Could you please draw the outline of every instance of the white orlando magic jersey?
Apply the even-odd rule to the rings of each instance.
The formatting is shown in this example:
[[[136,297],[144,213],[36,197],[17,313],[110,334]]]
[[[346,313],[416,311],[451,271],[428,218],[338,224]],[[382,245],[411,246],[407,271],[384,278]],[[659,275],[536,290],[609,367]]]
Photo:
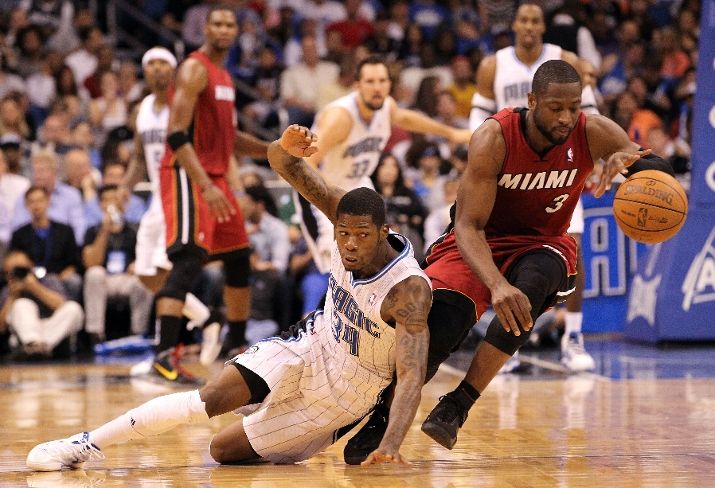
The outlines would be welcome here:
[[[544,43],[540,57],[532,64],[527,66],[517,58],[514,46],[506,47],[496,52],[496,69],[493,87],[496,99],[497,111],[507,107],[528,107],[528,94],[531,90],[531,86],[534,74],[541,65],[548,60],[561,59],[562,51],[561,47],[548,43]]]
[[[351,273],[344,269],[336,243],[333,247],[330,278],[323,315],[316,319],[315,332],[319,334],[330,384],[349,383],[353,391],[339,397],[347,403],[342,407],[350,410],[365,402],[374,402],[380,393],[392,380],[395,370],[396,353],[395,328],[382,320],[380,312],[383,301],[393,287],[410,276],[419,276],[430,282],[414,258],[412,246],[406,238],[398,234],[389,234],[389,243],[400,253],[378,273],[371,278],[355,279]]]
[[[169,117],[169,108],[168,104],[163,107],[161,111],[156,112],[154,108],[155,98],[155,94],[150,94],[143,99],[140,105],[137,116],[136,127],[140,135],[142,141],[148,176],[154,192],[158,192],[159,186],[159,169],[161,160],[165,149],[166,133]]]
[[[320,164],[320,170],[327,181],[348,191],[360,187],[373,188],[370,177],[376,168],[381,154],[391,134],[390,103],[394,103],[391,98],[387,97],[381,109],[374,112],[371,120],[367,122],[360,116],[357,103],[358,92],[354,92],[332,102],[325,109],[335,106],[341,106],[349,112],[353,120],[352,129],[344,142],[325,155]],[[316,116],[316,122],[321,114]],[[314,125],[313,130],[317,133]]]

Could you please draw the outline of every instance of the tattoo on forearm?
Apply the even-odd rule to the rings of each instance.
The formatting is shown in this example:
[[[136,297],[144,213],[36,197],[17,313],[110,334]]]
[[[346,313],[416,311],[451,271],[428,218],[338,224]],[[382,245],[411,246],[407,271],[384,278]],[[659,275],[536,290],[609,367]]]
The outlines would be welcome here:
[[[289,180],[295,184],[297,188],[306,198],[322,200],[328,197],[327,187],[322,179],[317,177],[312,173],[312,169],[302,159],[289,156],[285,160],[284,167]]]

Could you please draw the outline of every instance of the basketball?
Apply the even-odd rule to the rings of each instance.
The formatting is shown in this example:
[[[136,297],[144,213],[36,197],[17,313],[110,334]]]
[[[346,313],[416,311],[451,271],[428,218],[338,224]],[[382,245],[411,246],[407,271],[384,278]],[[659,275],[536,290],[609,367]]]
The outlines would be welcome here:
[[[684,225],[688,209],[687,197],[682,187],[672,176],[657,170],[645,170],[632,175],[621,184],[616,193],[613,205],[614,216],[621,230],[629,237],[642,243],[653,244],[663,242],[675,235]]]

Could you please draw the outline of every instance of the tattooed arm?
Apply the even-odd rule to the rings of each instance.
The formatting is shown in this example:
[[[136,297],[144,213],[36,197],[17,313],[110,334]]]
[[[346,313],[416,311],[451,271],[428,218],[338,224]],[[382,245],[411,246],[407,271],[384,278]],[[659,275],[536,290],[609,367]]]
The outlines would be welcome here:
[[[427,321],[432,299],[432,292],[426,280],[417,276],[412,276],[394,286],[382,303],[381,314],[385,321],[394,321],[396,325],[396,364],[397,382],[391,407],[387,429],[379,447],[369,455],[362,464],[366,465],[385,462],[406,463],[399,453],[399,448],[414,419],[421,397],[421,390],[425,380],[429,342],[429,333]]]
[[[268,160],[271,167],[304,197],[318,208],[329,218],[331,222],[335,223],[337,206],[340,199],[344,194],[344,190],[327,182],[318,171],[308,164],[304,159],[317,152],[317,136],[306,128],[293,124],[286,129],[280,139],[271,143],[268,149]]]

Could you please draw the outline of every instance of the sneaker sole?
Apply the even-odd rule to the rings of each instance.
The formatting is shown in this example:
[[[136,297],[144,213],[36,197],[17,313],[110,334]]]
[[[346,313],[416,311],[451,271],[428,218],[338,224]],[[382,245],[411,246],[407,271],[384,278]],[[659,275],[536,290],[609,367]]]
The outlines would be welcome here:
[[[453,438],[449,432],[438,424],[426,422],[422,424],[421,430],[436,442],[451,451],[457,440],[456,436]]]

